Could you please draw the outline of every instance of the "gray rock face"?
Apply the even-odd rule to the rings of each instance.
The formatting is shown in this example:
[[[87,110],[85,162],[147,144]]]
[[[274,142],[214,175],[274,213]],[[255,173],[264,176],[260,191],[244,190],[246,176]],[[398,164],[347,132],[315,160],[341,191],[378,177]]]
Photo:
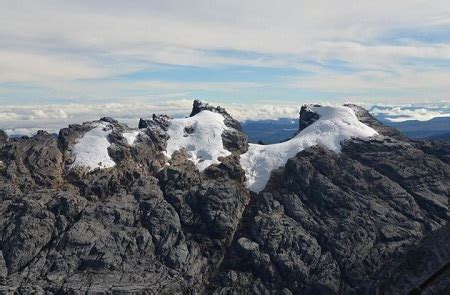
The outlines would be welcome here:
[[[0,131],[0,147],[4,146],[7,142],[8,140],[8,136],[5,131],[1,130]]]
[[[61,129],[58,140],[43,131],[31,138],[5,140],[0,147],[0,235],[0,292],[32,293],[37,292],[62,293],[237,294],[334,294],[338,293],[395,294],[419,289],[429,293],[446,292],[450,280],[448,274],[435,275],[450,260],[448,214],[448,201],[450,185],[450,145],[442,142],[408,140],[376,121],[365,111],[353,106],[360,120],[378,130],[384,136],[366,140],[351,140],[344,143],[340,155],[316,146],[303,151],[273,173],[267,187],[259,194],[250,193],[245,187],[245,175],[239,163],[239,155],[247,149],[247,141],[238,124],[225,110],[196,101],[191,115],[206,110],[222,113],[231,132],[223,136],[224,146],[233,153],[200,173],[183,151],[176,152],[168,162],[163,153],[167,145],[169,116],[156,116],[142,121],[140,133],[132,145],[122,135],[130,129],[111,118],[100,119],[110,128],[108,153],[116,165],[111,168],[90,170],[81,168],[71,169],[73,145],[98,122],[90,122]]]
[[[410,249],[402,259],[395,260],[384,267],[383,271],[380,271],[378,277],[369,285],[361,287],[360,291],[368,294],[383,293],[402,293],[406,290],[413,294],[448,294],[450,290],[450,262],[448,258],[450,255],[450,225],[446,224],[445,226],[431,233],[419,243]]]
[[[303,105],[300,110],[299,115],[299,132],[306,128],[307,127],[312,124],[320,118],[320,116],[316,113],[312,111],[311,112],[310,105]],[[319,105],[311,105],[314,106],[321,106]]]
[[[341,155],[316,147],[302,152],[288,162],[285,167],[273,174],[269,184],[263,192],[254,197],[244,216],[247,226],[239,232],[224,266],[227,270],[256,275],[266,287],[276,293],[287,287],[292,293],[343,293],[354,292],[372,280],[387,260],[402,256],[406,250],[429,233],[445,225],[448,220],[448,192],[450,185],[450,171],[448,165],[407,143],[393,141],[351,141],[345,144]],[[241,244],[244,238],[247,246]],[[235,287],[226,285],[222,288]]]
[[[450,185],[449,144],[441,142],[411,141],[400,135],[396,130],[384,126],[372,117],[363,109],[353,105],[356,114],[361,121],[375,129],[382,135],[376,139],[347,141],[343,146],[342,153],[338,154],[316,147],[303,151],[289,161],[284,167],[274,172],[265,190],[258,195],[254,195],[243,216],[243,225],[237,233],[222,266],[222,272],[216,276],[212,283],[214,292],[230,294],[252,293],[261,294],[291,292],[297,294],[376,293],[381,290],[386,293],[394,294],[407,292],[450,260],[450,256],[441,242],[433,246],[428,240],[443,233],[449,218],[448,202]],[[414,260],[414,254],[409,254],[419,241],[424,252],[434,260],[419,274],[415,275],[412,267],[404,272],[398,265],[404,265],[404,259]],[[301,117],[304,128],[315,122],[314,115],[304,107]],[[443,290],[448,282],[445,278],[432,283],[430,290]],[[389,275],[395,272],[397,281],[388,281]],[[417,267],[426,262],[425,258],[417,263]],[[388,283],[399,287],[385,288]],[[404,284],[403,274],[409,277]]]
[[[4,192],[5,197],[26,192],[32,189],[43,188],[56,188],[63,182],[62,175],[62,155],[53,136],[43,131],[39,131],[34,137],[30,138],[25,137],[20,139],[8,141],[1,149],[0,156],[0,160],[3,164],[0,173],[1,177],[8,180],[0,182],[0,196]]]
[[[219,106],[215,107],[210,105],[207,103],[202,102],[199,100],[194,100],[193,104],[193,108],[191,112],[190,117],[191,117],[204,110],[219,113],[224,116],[224,121],[226,126],[230,127],[239,131],[243,131],[239,122],[233,118],[231,116],[225,109]]]
[[[187,292],[200,293],[204,291],[207,282],[220,264],[236,230],[250,195],[243,185],[244,173],[239,164],[238,153],[223,159],[221,164],[209,167],[201,174],[181,151],[172,157],[169,167],[163,153],[167,143],[168,116],[154,116],[141,131],[134,144],[130,145],[124,138],[123,133],[129,131],[127,127],[110,118],[102,118],[99,122],[107,123],[111,131],[108,137],[110,145],[107,151],[116,164],[113,168],[88,170],[81,167],[72,168],[73,157],[72,150],[77,141],[98,122],[91,122],[62,129],[57,140],[42,131],[35,136],[7,142],[0,150],[0,159],[5,165],[0,167],[0,251],[0,284],[9,290],[24,293],[41,291],[70,293],[85,292],[143,292],[159,294],[181,294]]]
[[[363,123],[375,129],[379,134],[400,139],[407,140],[407,138],[400,134],[400,132],[394,128],[387,126],[383,125],[382,123],[372,116],[370,115],[368,111],[361,107],[353,104],[346,104],[345,106],[352,108],[359,120]]]
[[[169,123],[169,121],[170,117],[166,115],[159,115],[153,114],[151,120],[147,120],[142,118],[140,119],[138,127],[139,129],[148,128],[152,129],[156,128],[160,128],[164,130],[167,130]]]

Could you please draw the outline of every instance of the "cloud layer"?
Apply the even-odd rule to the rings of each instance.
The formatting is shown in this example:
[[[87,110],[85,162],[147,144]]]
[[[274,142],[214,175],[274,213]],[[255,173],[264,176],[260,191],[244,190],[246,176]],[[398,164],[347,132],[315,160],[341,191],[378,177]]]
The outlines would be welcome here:
[[[445,117],[450,117],[450,104],[413,104],[411,105],[405,105],[401,106],[393,105],[376,105],[371,108],[370,111],[372,114],[380,118],[393,122],[401,122],[413,120],[422,121],[426,121],[430,120],[434,118]]]
[[[5,129],[10,133],[27,135],[34,134],[37,130],[42,129],[52,132],[56,132],[61,128],[65,127],[69,124],[80,123],[86,121],[95,120],[105,116],[110,116],[133,127],[136,127],[140,118],[150,118],[153,113],[159,114],[160,113],[168,114],[175,117],[184,117],[189,115],[192,105],[192,101],[186,100],[174,100],[174,101],[155,103],[141,103],[137,102],[131,103],[81,104],[37,105],[30,106],[16,105],[5,106],[0,112],[0,129]],[[298,115],[299,106],[294,104],[277,105],[265,104],[255,104],[249,105],[241,104],[213,103],[213,105],[220,105],[226,108],[229,113],[238,120],[257,120],[283,118],[296,118]]]

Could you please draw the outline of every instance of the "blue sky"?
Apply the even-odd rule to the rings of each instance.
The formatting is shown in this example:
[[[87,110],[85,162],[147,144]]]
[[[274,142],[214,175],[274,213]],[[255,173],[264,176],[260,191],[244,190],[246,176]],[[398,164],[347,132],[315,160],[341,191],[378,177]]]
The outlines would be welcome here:
[[[93,107],[105,103],[142,103],[150,105],[173,104],[199,98],[224,105],[245,104],[251,109],[253,105],[299,105],[310,102],[324,102],[339,103],[350,101],[369,104],[382,103],[445,103],[450,101],[450,8],[447,1],[400,0],[392,1],[322,1],[270,1],[258,0],[198,1],[143,1],[92,0],[88,1],[19,1],[0,0],[0,104],[5,108],[0,113],[0,122],[13,120],[21,114],[6,113],[5,109],[42,105],[67,105],[75,103]]]

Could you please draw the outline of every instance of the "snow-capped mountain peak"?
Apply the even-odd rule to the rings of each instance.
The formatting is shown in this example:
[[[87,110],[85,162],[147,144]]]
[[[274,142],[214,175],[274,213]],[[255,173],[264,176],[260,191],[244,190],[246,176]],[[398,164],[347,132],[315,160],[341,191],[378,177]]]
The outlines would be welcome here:
[[[257,192],[263,190],[267,183],[273,170],[283,166],[287,160],[306,148],[317,145],[321,145],[336,152],[340,151],[342,141],[352,138],[365,138],[379,134],[374,129],[360,122],[352,109],[345,106],[309,106],[303,109],[306,112],[317,114],[318,118],[308,126],[291,139],[282,143],[267,145],[249,144],[249,149],[246,154],[241,155],[240,163],[246,173],[247,181],[247,185],[250,190]]]
[[[379,134],[374,129],[359,121],[353,108],[345,106],[330,106],[306,105],[301,108],[299,133],[289,140],[281,143],[268,145],[248,144],[240,129],[240,125],[223,108],[217,108],[196,101],[191,117],[183,118],[172,118],[165,116],[153,116],[152,120],[142,120],[142,124],[148,126],[149,130],[159,130],[165,138],[166,143],[161,151],[169,160],[176,151],[185,150],[188,159],[196,165],[199,171],[203,171],[212,164],[220,164],[219,158],[229,156],[235,151],[240,155],[240,163],[246,174],[248,188],[253,191],[258,192],[264,189],[273,170],[285,165],[288,159],[295,156],[299,152],[311,146],[320,145],[336,152],[340,151],[342,141],[352,138],[364,138]],[[92,129],[78,139],[72,151],[75,160],[71,167],[86,166],[91,170],[98,168],[109,168],[115,166],[115,162],[108,154],[109,143],[108,138],[113,128],[109,122],[95,122]],[[129,146],[133,145],[139,133],[144,131],[116,128]]]
[[[190,117],[170,120],[169,127],[167,131],[169,138],[167,142],[167,148],[165,152],[166,156],[170,158],[174,152],[183,149],[186,151],[189,160],[195,163],[200,171],[202,171],[212,164],[219,164],[218,158],[227,156],[232,153],[225,149],[223,144],[222,137],[223,132],[228,129],[224,122],[224,118],[222,114],[206,110],[204,110]]]

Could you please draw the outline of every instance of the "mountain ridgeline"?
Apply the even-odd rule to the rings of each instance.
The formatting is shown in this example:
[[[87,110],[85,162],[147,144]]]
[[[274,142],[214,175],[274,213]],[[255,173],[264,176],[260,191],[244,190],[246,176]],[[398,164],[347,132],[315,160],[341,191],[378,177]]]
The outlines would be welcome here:
[[[159,114],[139,122],[139,129],[132,129],[109,117],[62,129],[57,139],[42,130],[32,137],[9,138],[0,130],[0,293],[117,294],[128,293],[163,294],[355,294],[422,294],[450,293],[450,234],[448,201],[450,189],[450,142],[410,140],[394,129],[383,125],[362,108],[351,104],[339,107],[305,106],[300,111],[300,128],[293,138],[280,144],[259,146],[249,143],[239,123],[222,108],[195,101],[190,118],[176,119]]]

